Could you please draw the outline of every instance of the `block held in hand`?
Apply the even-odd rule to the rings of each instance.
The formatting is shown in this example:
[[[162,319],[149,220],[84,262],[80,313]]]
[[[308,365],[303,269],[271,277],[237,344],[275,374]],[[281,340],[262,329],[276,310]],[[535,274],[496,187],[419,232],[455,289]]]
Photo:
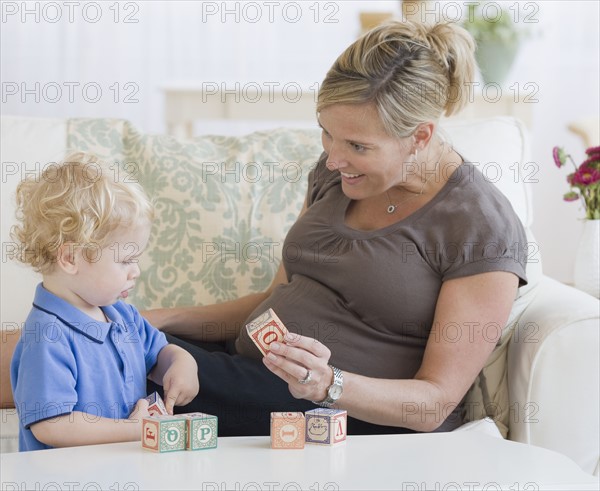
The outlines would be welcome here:
[[[288,332],[288,330],[272,309],[270,309],[246,325],[246,328],[249,336],[253,341],[261,352],[265,356],[270,352],[269,345],[275,341],[282,342],[284,337]]]
[[[149,404],[148,411],[151,416],[163,415],[167,415],[168,413],[163,400],[157,392],[154,392],[146,398]]]

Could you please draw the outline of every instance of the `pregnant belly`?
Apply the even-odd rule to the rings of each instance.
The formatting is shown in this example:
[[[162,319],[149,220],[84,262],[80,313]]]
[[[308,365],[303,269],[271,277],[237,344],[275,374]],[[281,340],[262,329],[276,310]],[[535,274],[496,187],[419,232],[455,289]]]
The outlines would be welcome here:
[[[269,298],[260,304],[250,316],[248,322],[270,308],[274,310],[289,331],[316,339],[329,348],[331,352],[330,363],[342,369],[367,376],[382,378],[412,378],[419,368],[422,358],[426,340],[419,336],[411,336],[405,333],[396,333],[391,330],[380,330],[366,324],[347,304],[342,298],[324,285],[305,276],[294,275],[289,283],[277,287]],[[250,357],[260,359],[262,355],[243,328],[236,342],[236,349],[239,354]]]

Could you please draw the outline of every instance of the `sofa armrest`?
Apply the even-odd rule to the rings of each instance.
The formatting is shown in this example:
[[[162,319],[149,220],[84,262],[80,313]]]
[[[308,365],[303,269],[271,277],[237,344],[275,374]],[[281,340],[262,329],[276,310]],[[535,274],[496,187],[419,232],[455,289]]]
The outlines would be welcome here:
[[[0,455],[5,455],[3,454],[19,451],[19,419],[18,414],[15,408],[11,408],[9,409],[0,409]]]
[[[20,337],[21,329],[7,330],[9,329],[0,331],[1,336],[0,341],[0,409],[15,408],[11,385],[10,376],[10,365],[16,344]]]
[[[19,435],[19,421],[17,412],[15,408],[10,379],[10,364],[16,344],[20,337],[21,329],[14,330],[4,330],[0,331],[1,336],[0,341],[0,454],[18,451]]]
[[[600,451],[599,404],[600,375],[599,347],[600,302],[590,295],[544,276],[538,285],[536,297],[523,313],[508,349],[508,378],[511,412],[509,436],[511,440],[532,444],[561,452],[574,460],[587,472],[592,473],[597,469]]]

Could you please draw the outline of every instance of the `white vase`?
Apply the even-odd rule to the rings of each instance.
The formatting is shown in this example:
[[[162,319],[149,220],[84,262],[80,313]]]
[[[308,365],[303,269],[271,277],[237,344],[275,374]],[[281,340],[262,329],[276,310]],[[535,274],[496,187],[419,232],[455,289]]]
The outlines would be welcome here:
[[[588,293],[600,299],[600,220],[585,220],[583,231],[578,247],[575,261],[574,280],[575,287]]]

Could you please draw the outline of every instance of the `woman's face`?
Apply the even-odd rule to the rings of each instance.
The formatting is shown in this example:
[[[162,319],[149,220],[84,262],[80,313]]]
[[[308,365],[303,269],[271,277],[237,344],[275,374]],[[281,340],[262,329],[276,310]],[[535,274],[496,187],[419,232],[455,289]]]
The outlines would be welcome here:
[[[323,130],[322,135],[323,148],[328,155],[327,166],[330,170],[338,170],[342,178],[342,190],[350,199],[359,200],[380,195],[395,186],[402,186],[416,171],[412,162],[413,138],[409,137],[400,139],[387,134],[373,104],[336,104],[323,109],[319,114],[319,123]]]

